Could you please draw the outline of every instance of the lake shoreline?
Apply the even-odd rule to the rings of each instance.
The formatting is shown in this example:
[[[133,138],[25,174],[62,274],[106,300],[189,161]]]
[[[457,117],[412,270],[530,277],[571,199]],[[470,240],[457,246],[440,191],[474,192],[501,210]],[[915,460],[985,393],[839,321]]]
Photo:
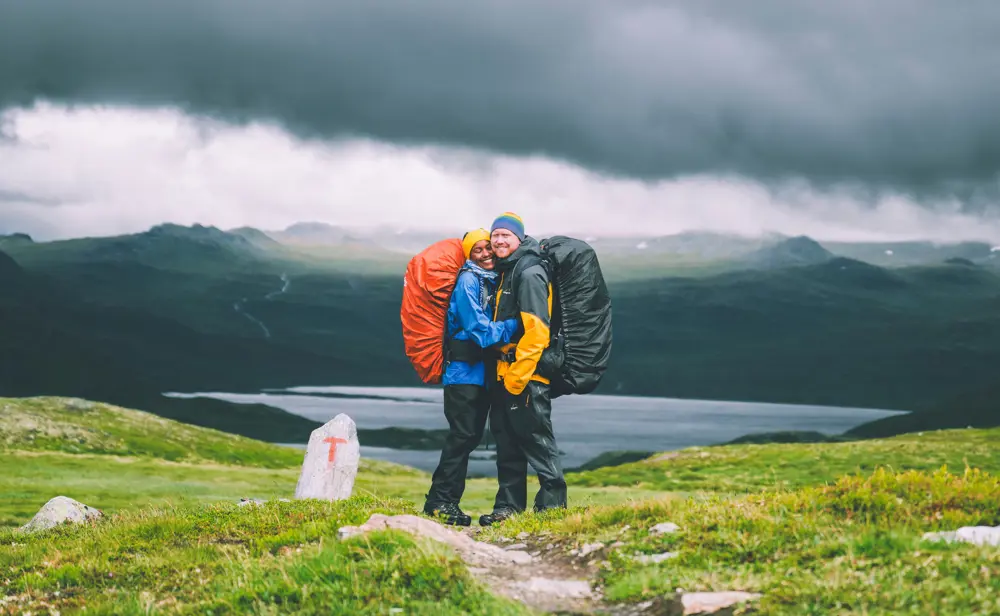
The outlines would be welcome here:
[[[840,436],[851,428],[876,419],[898,415],[901,411],[744,402],[675,399],[635,396],[613,396],[594,394],[583,396],[566,396],[553,403],[553,420],[558,446],[564,451],[563,464],[566,468],[580,467],[605,454],[626,451],[669,451],[694,446],[710,446],[757,434],[803,432],[828,437]],[[163,396],[179,399],[206,398],[241,404],[265,405],[321,425],[341,413],[347,413],[357,423],[363,449],[370,457],[400,463],[428,471],[435,469],[447,425],[442,412],[443,389],[439,388],[316,386],[301,386],[285,389],[269,389],[254,393],[219,392],[167,393]],[[495,476],[495,462],[484,460],[471,460],[469,474]]]

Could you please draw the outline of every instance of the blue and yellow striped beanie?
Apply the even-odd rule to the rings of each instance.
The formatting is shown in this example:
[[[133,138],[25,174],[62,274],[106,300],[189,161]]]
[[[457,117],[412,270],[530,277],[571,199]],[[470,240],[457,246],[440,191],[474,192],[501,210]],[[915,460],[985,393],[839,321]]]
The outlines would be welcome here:
[[[491,233],[497,229],[505,229],[511,232],[523,241],[525,237],[524,225],[522,219],[516,214],[512,212],[505,212],[494,220],[491,229]]]

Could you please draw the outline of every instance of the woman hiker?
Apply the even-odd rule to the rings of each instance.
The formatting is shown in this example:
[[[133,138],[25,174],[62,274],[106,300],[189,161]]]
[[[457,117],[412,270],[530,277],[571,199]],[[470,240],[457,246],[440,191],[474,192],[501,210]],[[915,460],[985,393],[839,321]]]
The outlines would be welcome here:
[[[516,318],[497,323],[491,320],[496,282],[489,231],[478,229],[465,234],[462,241],[466,262],[459,274],[448,308],[445,343],[444,412],[449,425],[449,430],[424,508],[424,513],[439,518],[447,524],[469,526],[472,520],[459,506],[465,487],[469,456],[481,442],[489,414],[490,400],[486,389],[487,367],[484,361],[484,348],[509,343],[519,324]],[[491,365],[489,378],[495,378]]]

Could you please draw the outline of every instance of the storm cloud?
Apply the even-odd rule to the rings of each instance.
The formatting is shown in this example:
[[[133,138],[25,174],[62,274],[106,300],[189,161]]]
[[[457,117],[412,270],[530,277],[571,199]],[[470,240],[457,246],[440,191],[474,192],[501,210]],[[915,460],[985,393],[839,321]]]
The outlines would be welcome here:
[[[747,177],[769,185],[799,178],[815,186],[856,185],[858,190],[955,197],[964,204],[990,201],[996,193],[1000,163],[1000,2],[974,0],[958,4],[933,1],[755,2],[602,0],[452,0],[335,2],[330,0],[175,0],[151,3],[128,0],[0,0],[0,106],[29,106],[39,99],[67,103],[168,106],[232,121],[275,121],[303,138],[366,138],[398,144],[459,146],[514,156],[532,155],[567,161],[598,173],[648,181],[702,174]]]
[[[621,235],[646,237],[697,229],[753,236],[777,231],[789,235],[806,234],[821,240],[981,239],[1000,243],[1000,221],[962,210],[957,202],[928,207],[902,195],[884,195],[874,200],[861,200],[850,190],[817,191],[806,183],[788,183],[779,191],[752,180],[699,175],[653,182],[624,178],[610,178],[552,158],[479,153],[453,147],[429,146],[404,147],[371,140],[301,140],[271,123],[234,124],[209,120],[171,109],[45,105],[0,113],[10,138],[0,142],[0,233],[25,232],[40,240],[136,232],[165,221],[230,228],[247,225],[273,231],[304,220],[347,226],[376,226],[454,234],[486,224],[505,209],[519,212],[531,234]]]

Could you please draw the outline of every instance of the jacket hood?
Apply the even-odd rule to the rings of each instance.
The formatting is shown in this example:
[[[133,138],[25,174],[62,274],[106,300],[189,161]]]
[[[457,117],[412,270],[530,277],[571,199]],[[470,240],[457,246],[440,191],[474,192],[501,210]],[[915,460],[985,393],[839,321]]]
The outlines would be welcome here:
[[[538,241],[530,236],[525,236],[519,247],[508,257],[502,259],[496,258],[495,271],[503,272],[512,270],[515,265],[521,258],[529,255],[541,257],[541,249]]]

